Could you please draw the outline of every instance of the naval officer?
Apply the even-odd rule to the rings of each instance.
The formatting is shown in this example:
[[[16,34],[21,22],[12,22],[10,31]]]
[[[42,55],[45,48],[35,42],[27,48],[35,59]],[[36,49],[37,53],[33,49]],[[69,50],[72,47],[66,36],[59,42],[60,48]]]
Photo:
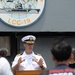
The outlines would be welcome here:
[[[18,70],[44,70],[48,67],[47,66],[43,57],[40,55],[35,54],[33,50],[34,45],[36,38],[36,37],[32,35],[29,35],[25,36],[21,39],[23,43],[25,49],[23,53],[23,54],[16,55],[16,57],[15,57],[13,62],[12,65],[12,69],[13,73],[15,73],[17,69]]]

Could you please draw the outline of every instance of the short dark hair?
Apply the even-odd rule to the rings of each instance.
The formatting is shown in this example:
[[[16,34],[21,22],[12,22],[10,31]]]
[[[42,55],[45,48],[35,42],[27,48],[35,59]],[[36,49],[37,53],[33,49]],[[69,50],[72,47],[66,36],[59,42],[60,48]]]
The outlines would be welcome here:
[[[72,47],[64,41],[61,41],[54,43],[51,50],[52,55],[54,56],[57,61],[64,61],[68,60],[70,56],[72,51]]]
[[[72,48],[72,53],[74,56],[75,59],[75,48]]]

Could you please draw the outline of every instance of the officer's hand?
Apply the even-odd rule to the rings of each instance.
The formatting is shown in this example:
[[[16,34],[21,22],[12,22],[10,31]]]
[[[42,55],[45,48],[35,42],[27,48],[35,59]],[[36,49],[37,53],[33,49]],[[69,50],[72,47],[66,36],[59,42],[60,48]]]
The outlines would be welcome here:
[[[41,57],[39,61],[37,59],[33,58],[34,61],[40,66],[44,65],[43,64],[43,59]]]
[[[18,65],[20,65],[20,63],[21,63],[26,60],[24,59],[23,59],[20,57],[18,61]]]
[[[41,66],[43,65],[43,59],[41,57],[39,61],[38,60],[38,65]]]

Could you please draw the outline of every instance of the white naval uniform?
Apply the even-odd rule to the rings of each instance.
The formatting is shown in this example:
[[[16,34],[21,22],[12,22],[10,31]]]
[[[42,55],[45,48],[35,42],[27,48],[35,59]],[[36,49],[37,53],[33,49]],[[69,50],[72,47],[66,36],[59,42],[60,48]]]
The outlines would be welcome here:
[[[0,57],[0,75],[13,75],[13,73],[12,73],[10,65],[6,58],[2,57]]]
[[[38,62],[40,58],[42,58],[44,57],[34,54],[34,52],[32,52],[32,54],[27,55],[24,51],[23,54],[15,57],[15,58],[12,64],[12,67],[16,65],[18,62],[18,60],[21,56],[23,60],[24,59],[26,60],[24,61],[20,64],[18,71],[19,70],[41,70],[40,66],[34,61],[32,60],[35,59],[36,59]],[[43,66],[46,67],[47,67],[45,62],[44,59],[43,60]]]

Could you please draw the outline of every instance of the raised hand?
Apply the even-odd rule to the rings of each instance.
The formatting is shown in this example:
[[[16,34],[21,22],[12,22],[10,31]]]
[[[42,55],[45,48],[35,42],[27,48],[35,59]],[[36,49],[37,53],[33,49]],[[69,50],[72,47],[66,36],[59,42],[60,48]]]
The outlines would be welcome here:
[[[39,61],[35,58],[31,59],[36,62],[39,66],[42,66],[43,64],[43,59],[41,57]]]
[[[20,63],[21,63],[26,60],[21,58],[23,57],[20,57],[18,61],[18,65],[20,65]]]

